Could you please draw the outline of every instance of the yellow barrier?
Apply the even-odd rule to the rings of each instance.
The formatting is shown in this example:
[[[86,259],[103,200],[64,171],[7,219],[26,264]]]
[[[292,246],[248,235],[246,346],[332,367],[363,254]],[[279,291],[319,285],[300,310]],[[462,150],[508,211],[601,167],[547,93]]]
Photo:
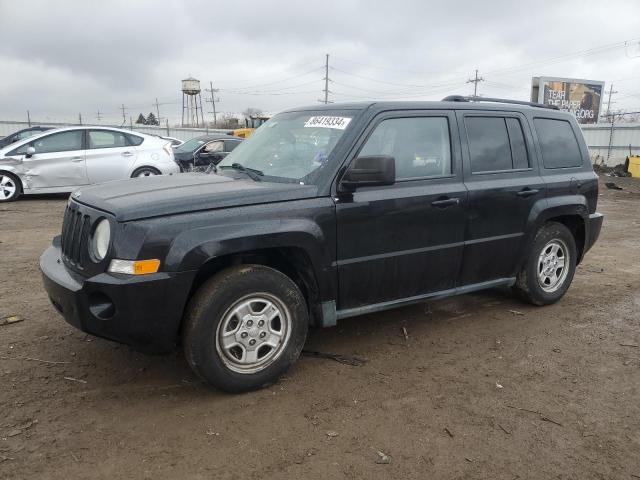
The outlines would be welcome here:
[[[629,162],[628,167],[628,171],[631,175],[631,176],[636,178],[640,178],[640,156],[636,155],[634,156],[629,156],[628,158]]]

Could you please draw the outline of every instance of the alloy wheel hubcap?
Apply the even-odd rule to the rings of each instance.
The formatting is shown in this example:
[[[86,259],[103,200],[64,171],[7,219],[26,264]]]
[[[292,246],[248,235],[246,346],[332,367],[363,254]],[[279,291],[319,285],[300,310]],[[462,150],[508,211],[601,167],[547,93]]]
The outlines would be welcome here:
[[[287,345],[291,329],[291,316],[285,305],[275,296],[265,293],[260,293],[244,297],[234,303],[225,313],[216,333],[216,347],[219,355],[225,365],[230,369],[239,373],[255,373],[264,369],[275,361],[281,354]]]
[[[538,283],[545,292],[551,293],[556,291],[561,287],[568,274],[568,249],[566,245],[562,240],[554,239],[546,244],[539,256],[537,272]]]
[[[154,176],[158,175],[154,172],[150,170],[144,170],[140,172],[139,172],[137,176],[138,177],[144,177]]]
[[[12,179],[8,176],[4,175],[0,175],[0,200],[5,200],[11,198],[15,194],[17,187]]]

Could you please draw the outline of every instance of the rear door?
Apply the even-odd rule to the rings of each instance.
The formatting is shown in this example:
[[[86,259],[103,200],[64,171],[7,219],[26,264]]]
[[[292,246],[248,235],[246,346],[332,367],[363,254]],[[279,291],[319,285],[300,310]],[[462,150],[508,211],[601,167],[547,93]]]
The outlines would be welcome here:
[[[23,163],[26,170],[25,174],[28,178],[29,188],[70,187],[88,184],[85,162],[85,152],[83,144],[83,129],[78,129],[54,133],[41,137],[23,145],[14,152],[19,155],[23,155]],[[26,151],[28,147],[33,147],[36,152],[30,157],[26,158]]]
[[[461,286],[513,277],[524,245],[524,236],[527,222],[535,203],[545,197],[545,184],[539,173],[531,132],[526,117],[519,112],[473,111],[457,111],[461,133],[464,162],[464,181],[469,193],[469,203],[463,260],[460,281]]]
[[[134,164],[137,157],[137,151],[130,143],[128,137],[125,133],[113,130],[101,129],[87,129],[87,145],[86,156],[87,172],[90,183],[99,183],[108,181],[128,178],[129,174]]]
[[[339,280],[338,309],[345,310],[379,303],[407,300],[430,293],[454,288],[462,257],[467,193],[463,184],[459,143],[454,113],[446,111],[390,112],[378,117],[369,128],[364,142],[356,156],[373,155],[392,155],[396,161],[396,183],[390,186],[361,188],[350,194],[339,194],[336,203],[337,229],[337,260]]]

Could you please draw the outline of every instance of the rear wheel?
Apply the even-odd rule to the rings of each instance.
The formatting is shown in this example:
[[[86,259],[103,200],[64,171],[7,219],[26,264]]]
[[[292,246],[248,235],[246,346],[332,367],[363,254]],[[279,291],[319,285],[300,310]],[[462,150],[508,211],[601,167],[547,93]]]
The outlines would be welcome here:
[[[133,172],[131,178],[145,177],[161,175],[161,172],[155,168],[151,167],[140,167]]]
[[[194,371],[207,382],[225,391],[234,392],[254,390],[275,382],[299,356],[305,341],[308,327],[308,315],[305,299],[296,284],[284,274],[268,267],[257,265],[243,265],[227,269],[211,278],[198,290],[189,303],[185,319],[183,340],[186,359]]]
[[[529,257],[518,275],[515,287],[517,294],[526,301],[538,305],[546,305],[558,301],[567,291],[572,281],[575,272],[577,257],[577,251],[573,234],[565,225],[555,222],[549,222],[538,231],[534,240]]]
[[[16,176],[7,172],[0,172],[0,202],[8,202],[16,200],[20,196],[21,192],[21,186],[20,182]]]

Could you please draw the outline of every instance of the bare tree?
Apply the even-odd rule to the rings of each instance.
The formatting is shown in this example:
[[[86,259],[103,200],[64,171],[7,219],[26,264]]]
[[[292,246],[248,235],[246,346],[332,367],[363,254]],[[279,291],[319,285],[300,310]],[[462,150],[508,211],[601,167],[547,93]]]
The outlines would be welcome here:
[[[262,110],[258,108],[253,107],[249,107],[243,111],[242,114],[247,118],[249,118],[253,116],[257,116],[261,114],[262,114]]]

